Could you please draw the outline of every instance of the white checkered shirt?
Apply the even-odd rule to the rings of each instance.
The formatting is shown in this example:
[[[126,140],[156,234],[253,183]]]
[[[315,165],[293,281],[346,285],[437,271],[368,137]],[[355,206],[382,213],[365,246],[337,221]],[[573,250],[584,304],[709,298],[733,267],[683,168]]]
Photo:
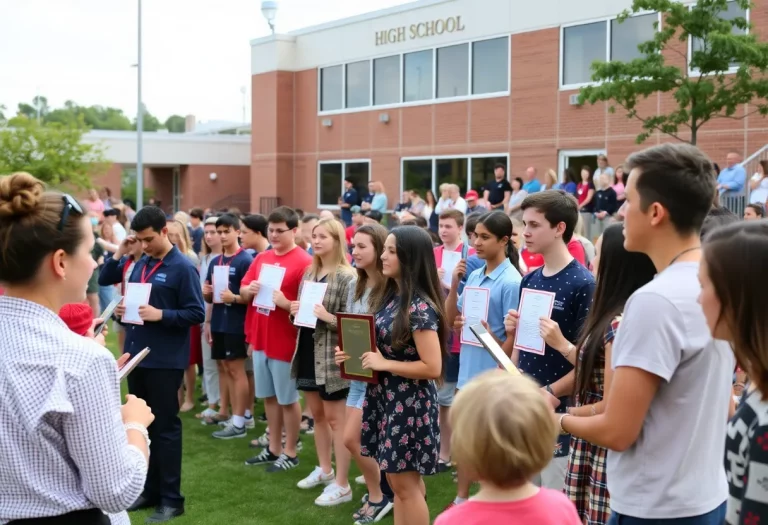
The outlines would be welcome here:
[[[95,507],[118,515],[113,517],[113,522],[123,522],[127,516],[121,512],[134,502],[142,492],[147,473],[147,462],[139,449],[128,444],[120,409],[120,388],[115,360],[108,350],[91,340],[71,332],[59,317],[50,310],[32,302],[4,296],[0,298],[0,525],[15,519],[47,517]]]

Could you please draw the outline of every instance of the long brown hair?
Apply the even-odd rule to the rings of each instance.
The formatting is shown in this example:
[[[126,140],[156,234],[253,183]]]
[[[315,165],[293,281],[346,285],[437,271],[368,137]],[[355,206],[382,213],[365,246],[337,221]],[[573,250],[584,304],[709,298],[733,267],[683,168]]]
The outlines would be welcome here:
[[[376,256],[375,262],[376,266],[376,271],[380,277],[378,281],[372,288],[370,293],[368,302],[370,311],[375,311],[380,307],[384,293],[386,281],[382,275],[382,263],[381,258],[388,233],[387,229],[379,224],[367,224],[361,226],[355,231],[355,235],[360,234],[364,234],[369,237],[374,248]],[[368,272],[357,267],[357,280],[353,297],[353,301],[360,301],[365,293],[368,285]]]
[[[721,306],[717,324],[724,322],[730,333],[731,344],[737,361],[760,391],[763,397],[768,397],[768,325],[765,320],[768,316],[768,283],[759,277],[768,266],[768,220],[744,221],[720,227],[711,232],[705,240],[703,255],[710,278]]]

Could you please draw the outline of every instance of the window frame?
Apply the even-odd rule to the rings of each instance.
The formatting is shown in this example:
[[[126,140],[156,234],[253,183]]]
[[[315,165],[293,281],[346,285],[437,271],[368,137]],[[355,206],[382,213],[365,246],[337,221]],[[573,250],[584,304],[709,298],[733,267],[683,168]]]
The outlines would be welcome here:
[[[510,155],[508,151],[503,153],[461,154],[425,156],[415,156],[401,157],[400,162],[400,195],[409,188],[404,188],[405,168],[405,162],[414,161],[431,161],[431,188],[425,188],[431,190],[438,200],[440,198],[437,192],[436,178],[437,176],[437,161],[448,159],[467,159],[466,187],[471,189],[472,163],[472,159],[493,158],[506,158],[506,170],[507,180],[509,180],[509,167]]]
[[[316,203],[317,209],[321,210],[325,209],[332,210],[340,210],[340,206],[338,204],[334,205],[324,205],[320,203],[321,191],[321,166],[326,165],[337,164],[341,165],[341,171],[342,177],[339,196],[343,195],[344,191],[344,180],[346,176],[346,164],[362,164],[364,163],[368,165],[368,182],[371,181],[371,158],[362,158],[360,159],[326,160],[320,160],[317,162],[316,183]]]
[[[612,16],[586,20],[573,23],[564,24],[560,26],[559,57],[559,91],[566,91],[577,90],[583,87],[598,85],[600,83],[592,81],[580,83],[565,84],[564,74],[565,70],[564,64],[565,50],[565,31],[567,28],[603,22],[606,26],[605,55],[605,60],[609,61],[611,57],[612,31],[612,22],[618,18],[617,16]],[[632,17],[646,16],[655,13],[653,11],[644,11],[633,14]],[[662,28],[663,19],[660,12],[655,12],[657,16],[658,26],[658,30]]]
[[[466,101],[492,98],[509,97],[511,90],[511,79],[512,35],[508,33],[503,33],[480,38],[465,39],[422,48],[412,49],[396,52],[384,53],[366,58],[351,60],[347,62],[335,62],[316,67],[317,83],[317,102],[318,116],[323,116],[375,110],[384,110],[397,108]],[[473,55],[474,43],[498,39],[507,38],[507,89],[503,91],[473,95],[472,90]],[[468,94],[463,96],[437,98],[437,48],[468,44]],[[404,102],[405,88],[405,54],[431,50],[432,58],[432,96],[428,99]],[[374,105],[375,78],[374,71],[374,59],[399,56],[400,83],[399,90],[399,102],[390,104]],[[346,64],[351,63],[369,61],[371,78],[370,82],[369,105],[353,108],[346,108]],[[321,87],[322,69],[342,65],[342,109],[336,110],[322,110]]]
[[[692,45],[693,40],[690,36],[687,40],[687,65],[689,77],[699,77],[701,74],[698,69],[691,68],[692,50],[693,52]],[[731,66],[726,72],[726,74],[735,74],[740,66]],[[748,24],[751,23],[751,8],[748,8],[745,13]],[[694,2],[688,6],[689,10],[697,4]],[[745,34],[750,34],[750,28],[748,27]]]

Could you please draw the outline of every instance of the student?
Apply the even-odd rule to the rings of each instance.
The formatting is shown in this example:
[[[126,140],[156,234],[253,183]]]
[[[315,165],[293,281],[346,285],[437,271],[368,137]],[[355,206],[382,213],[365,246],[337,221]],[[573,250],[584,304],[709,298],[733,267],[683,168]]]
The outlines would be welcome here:
[[[685,144],[664,144],[632,154],[626,164],[630,174],[626,188],[625,249],[649,255],[658,273],[654,280],[634,293],[626,304],[622,324],[612,347],[613,378],[604,413],[583,417],[559,414],[560,430],[609,449],[606,473],[612,513],[609,524],[640,523],[649,520],[671,524],[706,525],[724,522],[728,487],[722,461],[726,439],[726,421],[731,395],[731,380],[735,365],[728,342],[713,340],[697,299],[700,292],[698,276],[701,247],[699,231],[712,203],[715,184],[713,164],[698,148]],[[695,438],[695,453],[690,449]]]
[[[123,265],[123,277],[120,286],[120,295],[125,295],[125,288],[132,274],[133,269],[137,261],[142,257],[143,253],[142,248],[140,243],[134,243],[130,252],[125,256],[126,260],[121,262]],[[114,317],[113,328],[118,337],[118,346],[121,353],[124,353],[126,329],[120,320],[119,316],[115,314]]]
[[[442,303],[443,299],[429,233],[413,225],[394,228],[387,238],[382,256],[382,272],[387,279],[383,301],[375,315],[377,352],[363,353],[362,367],[379,372],[379,384],[368,384],[363,410],[363,425],[361,435],[361,455],[376,458],[395,494],[394,509],[394,525],[429,525],[429,515],[422,475],[436,474],[440,442],[435,380],[441,376],[447,325]]]
[[[567,246],[571,240],[578,218],[577,201],[562,190],[551,190],[527,196],[522,205],[526,248],[533,253],[541,255],[544,261],[543,266],[527,274],[522,281],[521,288],[555,293],[551,320],[558,324],[564,337],[571,343],[575,343],[588,314],[595,285],[594,279],[590,272],[569,253]],[[516,349],[510,355],[521,371],[537,380],[548,393],[559,400],[557,411],[564,414],[568,398],[573,391],[574,377],[573,366],[563,354],[547,344],[544,355]],[[554,450],[554,458],[536,481],[541,486],[559,490],[563,489],[569,453],[569,436],[561,435]],[[517,323],[518,312],[512,309],[505,320],[507,338],[514,340]]]
[[[291,362],[295,349],[297,331],[289,318],[290,303],[297,299],[299,286],[303,279],[304,272],[312,261],[312,257],[295,243],[299,222],[297,214],[290,208],[282,206],[273,210],[268,217],[268,238],[272,248],[259,254],[251,265],[242,281],[241,294],[254,313],[247,333],[254,357],[254,372],[257,397],[264,399],[268,423],[269,443],[258,455],[246,461],[246,465],[263,465],[269,463],[268,472],[272,473],[295,468],[300,464],[296,452],[301,416],[301,411],[296,381],[291,378]],[[280,288],[273,291],[274,310],[255,308],[251,303],[261,286],[258,280],[262,267],[265,263],[286,268]],[[281,443],[283,426],[286,434],[285,446]]]
[[[197,268],[168,240],[167,218],[159,207],[147,206],[136,213],[131,226],[136,235],[127,237],[120,245],[118,250],[103,266],[99,279],[101,285],[120,283],[123,275],[124,255],[130,251],[134,243],[141,243],[145,255],[135,265],[128,283],[152,283],[148,304],[139,308],[139,313],[144,325],[127,325],[125,351],[133,356],[147,346],[153,350],[128,377],[128,386],[131,393],[146,400],[156,417],[148,432],[152,442],[149,470],[144,492],[129,510],[156,508],[151,520],[167,520],[184,514],[184,498],[180,493],[182,446],[182,428],[177,395],[189,360],[191,326],[202,324],[206,316]],[[124,305],[117,309],[118,315],[124,315]]]
[[[450,287],[443,282],[445,275],[445,271],[442,267],[443,255],[444,251],[462,252],[464,245],[462,238],[462,231],[464,226],[465,216],[461,211],[454,209],[447,209],[440,214],[438,226],[438,235],[443,244],[433,249],[437,267],[437,271],[443,287],[446,292]],[[475,252],[474,248],[469,247],[469,254],[473,255]]]
[[[740,223],[718,229],[707,238],[699,271],[701,290],[699,300],[712,337],[731,342],[738,363],[743,363],[752,381],[735,415],[728,424],[724,458],[729,493],[725,523],[732,525],[757,523],[768,514],[768,493],[764,487],[764,469],[768,459],[768,454],[764,442],[768,427],[768,403],[765,396],[768,391],[766,365],[768,358],[765,297],[767,291],[765,281],[759,278],[768,263],[768,223],[762,221],[755,223]],[[733,257],[733,253],[750,253],[749,257],[742,259]]]
[[[189,217],[189,222],[188,229],[192,244],[191,248],[194,253],[198,255],[201,253],[204,234],[204,229],[203,222],[205,217],[204,212],[201,208],[194,208],[190,210]]]
[[[213,433],[212,437],[223,440],[246,437],[246,426],[253,429],[254,423],[250,408],[248,380],[245,373],[245,362],[248,357],[244,327],[247,303],[240,294],[241,283],[254,258],[239,245],[240,220],[232,214],[224,214],[216,220],[216,229],[221,242],[222,253],[213,259],[209,265],[203,292],[206,302],[213,303],[210,328],[212,341],[211,350],[211,358],[223,364],[223,372],[220,376],[221,388],[229,390],[231,396],[232,416],[229,426]],[[217,267],[226,267],[229,276],[227,287],[218,298],[213,296],[214,286],[214,272]]]
[[[763,205],[759,203],[753,203],[746,205],[744,213],[744,220],[750,221],[763,219],[765,215],[765,210]]]
[[[581,521],[571,503],[559,491],[537,487],[529,481],[543,470],[551,458],[551,453],[557,432],[546,401],[540,394],[535,381],[496,370],[485,372],[468,383],[457,396],[451,415],[452,425],[463,430],[452,437],[455,458],[461,469],[480,481],[480,491],[465,503],[447,510],[436,519],[435,525],[480,525],[495,524],[516,525],[581,525]]]
[[[300,229],[302,241],[304,244],[306,251],[311,255],[313,254],[312,241],[312,231],[321,218],[315,214],[305,214],[300,220]]]
[[[346,258],[347,252],[342,223],[333,218],[320,220],[312,232],[314,254],[311,266],[305,272],[297,294],[299,299],[306,282],[326,283],[327,287],[321,303],[314,305],[313,313],[318,318],[315,329],[304,326],[298,328],[295,351],[292,362],[292,376],[296,381],[298,389],[304,392],[304,398],[314,417],[314,436],[319,466],[297,484],[298,488],[309,489],[322,485],[326,487],[315,501],[317,506],[335,506],[352,500],[352,491],[348,481],[350,457],[348,450],[344,446],[344,435],[346,400],[349,389],[349,382],[340,376],[340,370],[334,359],[334,350],[338,344],[336,313],[346,311],[347,302],[354,278],[354,273]],[[295,299],[290,306],[291,316],[295,318],[299,311],[300,301]],[[335,474],[331,462],[332,448],[337,468]]]
[[[206,303],[206,318],[201,339],[203,364],[203,385],[207,400],[208,407],[195,416],[205,424],[216,424],[230,420],[229,403],[230,398],[228,389],[222,390],[220,386],[220,377],[225,374],[223,362],[212,359],[212,336],[211,332],[212,312],[213,304]],[[206,283],[209,268],[215,258],[221,255],[221,240],[216,230],[216,222],[219,217],[209,217],[204,223],[204,235],[200,257],[200,282],[201,290]]]
[[[394,497],[389,486],[386,482],[386,476],[382,476],[378,464],[372,457],[362,457],[360,436],[362,425],[362,409],[366,395],[367,383],[360,381],[351,381],[349,394],[347,398],[346,421],[344,435],[344,442],[363,475],[368,492],[364,498],[363,505],[353,516],[356,525],[378,522],[392,510]],[[359,228],[354,237],[353,244],[353,255],[358,278],[350,289],[350,296],[347,302],[348,313],[367,314],[376,311],[383,300],[385,281],[382,271],[381,257],[388,232],[382,225],[364,225]],[[335,353],[336,364],[340,365],[350,357],[336,346]]]
[[[467,287],[487,289],[489,299],[486,323],[489,330],[500,340],[504,340],[504,319],[507,312],[518,307],[520,291],[521,276],[517,265],[518,255],[511,239],[513,227],[510,219],[502,210],[485,214],[479,219],[475,228],[475,247],[479,258],[484,260],[485,264],[467,277],[465,291]],[[456,387],[459,391],[473,378],[488,370],[497,368],[497,364],[490,354],[482,347],[467,343],[461,343],[459,373]],[[462,326],[467,316],[474,313],[464,311],[464,292],[459,296],[458,289],[461,278],[466,272],[466,263],[462,260],[457,266],[453,274],[451,289],[446,300],[446,312],[449,320],[461,316]],[[451,505],[459,505],[467,500],[472,479],[459,466],[457,496]],[[510,354],[513,338],[504,343]]]

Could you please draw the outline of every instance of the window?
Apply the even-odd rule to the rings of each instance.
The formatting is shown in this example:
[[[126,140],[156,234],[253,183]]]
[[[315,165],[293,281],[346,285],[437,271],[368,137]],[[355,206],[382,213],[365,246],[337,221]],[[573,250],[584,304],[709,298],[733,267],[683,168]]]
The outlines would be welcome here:
[[[432,87],[433,73],[433,50],[404,54],[404,101],[406,102],[433,99]]]
[[[427,160],[407,160],[403,161],[403,184],[402,191],[417,190],[423,198],[426,192],[432,189],[432,159]]]
[[[472,43],[472,94],[483,94],[508,91],[509,81],[509,42],[508,37],[476,42]]]
[[[494,179],[494,173],[496,164],[501,164],[505,166],[506,173],[507,157],[484,157],[482,158],[475,158],[471,159],[471,167],[470,180],[471,188],[476,190],[482,196],[486,184]]]
[[[373,60],[374,68],[373,105],[379,105],[394,104],[400,102],[400,56],[396,55]]]
[[[563,63],[562,84],[569,85],[587,83],[591,81],[591,65],[595,60],[606,60],[606,35],[607,27],[604,21],[595,23],[564,28],[562,45],[563,53],[562,59]]]
[[[734,1],[728,1],[726,10],[721,13],[721,18],[729,21],[739,17],[744,18],[748,20],[748,13],[739,7],[738,3]],[[691,50],[690,56],[692,57],[694,52],[703,50],[705,43],[701,38],[691,38],[690,42]],[[747,33],[743,30],[732,26],[732,34],[737,35]],[[730,68],[736,68],[740,65],[736,62],[730,64]]]
[[[333,66],[320,69],[320,77],[321,101],[320,106],[322,111],[338,110],[342,108],[342,95],[343,91],[342,80],[342,66]]]
[[[356,108],[370,106],[370,60],[352,63],[346,65],[346,108]]]
[[[482,195],[482,190],[485,184],[493,178],[494,166],[498,163],[508,166],[508,156],[504,154],[493,154],[495,155],[463,156],[458,155],[447,157],[402,159],[401,191],[416,189],[423,195],[427,189],[431,189],[439,200],[439,186],[444,183],[457,184],[460,188],[462,196],[470,189],[474,189]]]
[[[437,49],[437,98],[444,98],[462,96],[466,96],[468,93],[469,71],[468,73],[469,57],[469,44],[461,44]]]
[[[443,184],[455,184],[459,186],[462,197],[467,192],[467,168],[468,158],[449,158],[447,159],[436,159],[436,186],[439,192],[439,187]]]
[[[657,13],[651,13],[651,14],[636,16],[628,18],[621,24],[616,20],[611,20],[611,42],[610,59],[627,62],[641,57],[644,55],[639,51],[638,46],[643,43],[653,39],[655,32],[654,24],[658,22],[659,18]]]
[[[318,206],[338,206],[338,200],[344,193],[343,184],[346,177],[351,178],[356,189],[361,196],[366,194],[370,170],[370,160],[354,160],[352,161],[323,161],[318,164]]]

